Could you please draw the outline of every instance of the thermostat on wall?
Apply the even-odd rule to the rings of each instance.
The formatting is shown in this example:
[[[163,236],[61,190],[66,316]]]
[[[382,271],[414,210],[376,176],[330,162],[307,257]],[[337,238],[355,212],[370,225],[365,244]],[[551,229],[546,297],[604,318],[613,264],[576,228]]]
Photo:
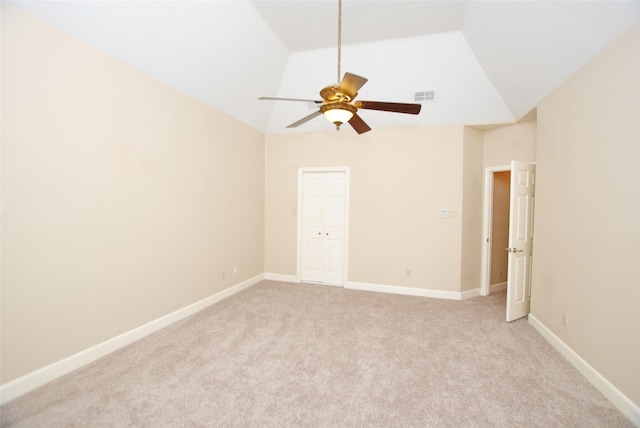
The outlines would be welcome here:
[[[439,212],[439,218],[448,218],[449,214],[447,209],[440,209]]]

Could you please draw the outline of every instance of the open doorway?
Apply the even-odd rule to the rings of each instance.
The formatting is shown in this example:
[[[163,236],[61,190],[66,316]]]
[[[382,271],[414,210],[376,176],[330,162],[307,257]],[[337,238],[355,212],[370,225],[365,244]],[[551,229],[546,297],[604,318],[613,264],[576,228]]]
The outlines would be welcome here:
[[[509,219],[511,166],[488,167],[485,171],[484,212],[483,254],[481,295],[487,296],[492,292],[505,290],[507,286],[508,270],[508,255],[507,251],[509,235]]]

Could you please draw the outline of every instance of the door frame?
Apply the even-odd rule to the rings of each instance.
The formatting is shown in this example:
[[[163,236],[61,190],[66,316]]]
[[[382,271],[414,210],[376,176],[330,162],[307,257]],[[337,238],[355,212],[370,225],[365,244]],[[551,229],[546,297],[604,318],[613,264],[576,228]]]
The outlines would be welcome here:
[[[344,286],[347,282],[348,275],[349,233],[349,216],[350,194],[350,167],[300,167],[298,170],[298,186],[297,219],[297,260],[296,281],[301,283],[302,279],[303,233],[302,229],[304,212],[303,213],[304,174],[308,173],[343,172],[345,175],[345,205],[343,262],[343,273],[342,284],[336,286]],[[330,286],[335,284],[326,284]]]
[[[483,245],[482,262],[481,285],[480,295],[487,297],[490,293],[491,272],[492,250],[491,234],[492,236],[493,210],[494,178],[494,174],[498,172],[504,172],[511,171],[511,165],[502,165],[500,166],[486,167],[484,177],[483,219],[484,217],[483,232]]]

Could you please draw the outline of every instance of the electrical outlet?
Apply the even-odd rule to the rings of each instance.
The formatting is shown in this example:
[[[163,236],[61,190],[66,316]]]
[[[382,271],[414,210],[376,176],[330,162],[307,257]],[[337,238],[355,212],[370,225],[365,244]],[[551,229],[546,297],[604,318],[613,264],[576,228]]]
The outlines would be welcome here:
[[[406,277],[411,277],[411,270],[407,269],[406,272]]]
[[[237,266],[234,265],[233,268],[233,274],[236,275],[238,271]]]
[[[223,279],[223,281],[226,277],[226,273],[224,270],[221,274],[221,279]]]
[[[562,324],[565,328],[568,324],[568,315],[566,314],[562,314]]]
[[[503,274],[503,273],[502,269],[498,269],[498,277],[501,278],[502,278]]]

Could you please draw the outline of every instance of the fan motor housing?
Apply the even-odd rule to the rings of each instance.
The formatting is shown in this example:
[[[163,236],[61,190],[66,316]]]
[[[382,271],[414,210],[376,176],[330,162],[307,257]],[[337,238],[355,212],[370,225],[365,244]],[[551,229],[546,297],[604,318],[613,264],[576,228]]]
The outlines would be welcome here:
[[[352,97],[345,94],[340,91],[338,86],[330,86],[323,88],[320,92],[321,97],[327,102],[336,101],[345,102],[349,102],[356,97],[357,93]]]

